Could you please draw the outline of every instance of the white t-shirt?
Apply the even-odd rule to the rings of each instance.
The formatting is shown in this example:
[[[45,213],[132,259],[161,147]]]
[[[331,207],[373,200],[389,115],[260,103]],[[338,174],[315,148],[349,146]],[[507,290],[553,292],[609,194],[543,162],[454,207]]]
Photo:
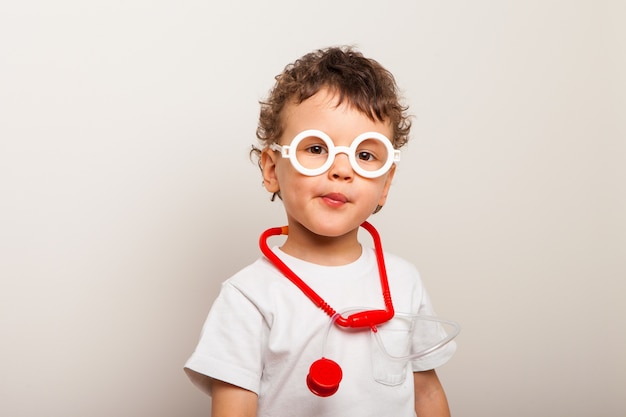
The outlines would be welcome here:
[[[315,305],[266,258],[262,257],[224,282],[204,324],[198,347],[184,366],[192,381],[202,388],[203,374],[258,393],[258,416],[319,417],[341,416],[414,417],[414,397],[412,372],[433,369],[445,363],[456,350],[453,342],[415,361],[400,371],[387,371],[386,365],[396,363],[381,360],[371,329],[347,330],[332,324],[330,317]],[[374,249],[364,249],[359,259],[345,266],[319,266],[290,256],[274,247],[274,252],[303,280],[333,308],[339,312],[368,309],[385,309]],[[432,307],[416,269],[410,263],[390,254],[384,254],[392,300],[396,313],[433,315]],[[322,356],[334,360],[342,367],[343,377],[338,391],[330,397],[318,397],[310,392],[305,383],[310,365]],[[421,339],[428,338],[436,341],[442,338],[441,329],[419,331]],[[384,342],[389,351],[394,348],[393,338]],[[399,337],[393,332],[381,332],[382,337]]]

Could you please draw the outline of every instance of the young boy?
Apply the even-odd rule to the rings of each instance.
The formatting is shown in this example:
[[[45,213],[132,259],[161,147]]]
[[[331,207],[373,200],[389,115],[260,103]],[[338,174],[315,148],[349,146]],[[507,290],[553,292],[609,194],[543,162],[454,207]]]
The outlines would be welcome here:
[[[257,135],[262,146],[252,149],[258,157],[265,188],[283,201],[289,229],[281,229],[288,235],[282,246],[272,248],[270,257],[264,256],[226,281],[207,318],[199,344],[185,366],[186,373],[196,385],[212,397],[212,417],[233,416],[307,417],[344,416],[372,417],[449,416],[447,400],[435,370],[452,356],[456,346],[451,343],[409,363],[398,375],[386,374],[384,361],[374,355],[376,323],[360,328],[342,328],[336,323],[356,310],[375,309],[383,314],[396,313],[433,315],[431,304],[414,267],[400,258],[385,253],[383,273],[377,261],[380,256],[372,249],[362,247],[357,235],[361,224],[384,206],[394,175],[400,147],[407,142],[410,126],[405,107],[401,106],[394,77],[378,63],[349,48],[330,48],[310,53],[290,65],[279,75],[267,101],[262,104]],[[341,366],[321,372],[321,378],[342,379],[331,387],[316,382],[311,366],[322,354]],[[284,263],[331,311],[318,307],[307,293],[284,275],[279,262]],[[387,279],[393,309],[381,289]]]

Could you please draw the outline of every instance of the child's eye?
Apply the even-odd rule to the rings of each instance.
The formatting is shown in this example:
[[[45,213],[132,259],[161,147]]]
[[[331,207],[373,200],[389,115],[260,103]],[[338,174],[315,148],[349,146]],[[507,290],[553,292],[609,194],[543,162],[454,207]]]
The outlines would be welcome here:
[[[374,161],[377,159],[373,153],[366,151],[359,151],[356,156],[357,156],[357,159],[370,162]]]
[[[322,145],[311,145],[306,148],[306,150],[307,152],[313,154],[322,155],[320,154],[325,154],[328,152],[326,148]]]

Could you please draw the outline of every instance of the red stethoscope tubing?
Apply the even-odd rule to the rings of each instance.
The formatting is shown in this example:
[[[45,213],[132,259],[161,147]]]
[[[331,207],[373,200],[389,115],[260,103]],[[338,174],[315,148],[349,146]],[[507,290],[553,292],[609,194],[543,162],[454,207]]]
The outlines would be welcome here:
[[[317,306],[333,319],[336,324],[343,327],[358,328],[369,327],[376,332],[376,326],[389,320],[395,316],[386,270],[380,237],[376,229],[369,222],[364,222],[360,225],[367,230],[372,236],[374,244],[383,298],[385,306],[385,310],[368,310],[355,313],[345,317],[339,314],[329,305],[309,286],[299,277],[268,247],[267,240],[270,236],[284,235],[288,234],[288,226],[270,228],[261,234],[259,244],[262,253],[294,284]]]

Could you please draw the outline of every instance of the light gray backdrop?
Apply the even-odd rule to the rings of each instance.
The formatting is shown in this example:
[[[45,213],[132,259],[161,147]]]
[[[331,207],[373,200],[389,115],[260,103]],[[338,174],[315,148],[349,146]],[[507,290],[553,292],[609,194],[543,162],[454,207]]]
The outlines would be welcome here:
[[[439,314],[462,323],[458,354],[440,371],[455,416],[480,417],[565,416],[626,416],[625,198],[626,15],[623,1],[546,0],[516,1],[245,1],[56,1],[5,2],[0,9],[0,416],[207,416],[211,402],[187,382],[181,367],[195,345],[202,322],[222,280],[258,257],[257,236],[264,228],[285,223],[280,202],[270,203],[256,168],[246,157],[254,137],[258,105],[285,64],[315,48],[348,43],[377,59],[395,74],[416,118],[411,141],[402,159],[387,207],[371,220],[382,233],[385,248],[418,264]]]

